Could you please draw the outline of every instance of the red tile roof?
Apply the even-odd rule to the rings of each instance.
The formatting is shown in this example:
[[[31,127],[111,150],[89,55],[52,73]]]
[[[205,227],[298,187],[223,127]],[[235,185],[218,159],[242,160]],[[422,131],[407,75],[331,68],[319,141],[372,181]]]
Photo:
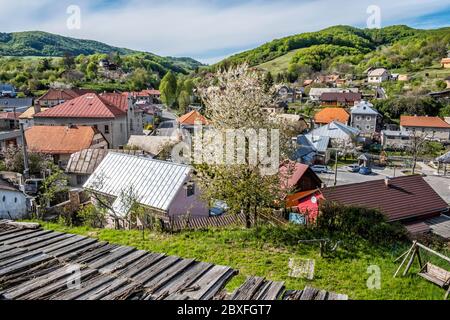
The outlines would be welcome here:
[[[450,124],[449,124],[442,119],[438,117],[416,116],[401,116],[400,121],[400,125],[404,127],[419,127],[442,128],[446,128],[450,129]]]
[[[62,100],[67,101],[85,94],[88,93],[93,93],[93,91],[92,90],[84,89],[49,89],[46,93],[37,99],[36,100],[37,104],[40,100]]]
[[[0,112],[0,119],[5,120],[18,120],[21,113],[19,112]]]
[[[85,126],[77,126],[73,127],[61,126],[33,126],[25,131],[25,136],[28,148],[32,152],[51,154],[71,154],[90,147],[92,145],[94,137],[97,132],[93,127]]]
[[[114,118],[124,116],[126,115],[125,111],[121,110],[121,107],[117,106],[111,102],[115,98],[107,98],[96,94],[89,93],[61,104],[47,110],[34,115],[35,118]]]
[[[378,209],[385,213],[390,221],[395,221],[409,219],[422,218],[439,214],[446,210],[449,206],[433,189],[421,176],[417,175],[411,176],[404,176],[391,179],[388,187],[383,179],[354,184],[344,185],[322,189],[322,192],[326,200],[341,203],[345,205],[349,205],[360,206],[369,208]]]
[[[126,112],[128,109],[128,97],[118,93],[103,93],[99,95],[104,99],[108,101],[112,104],[116,106],[121,110]]]
[[[333,121],[338,121],[344,124],[347,124],[349,120],[350,116],[348,112],[345,109],[341,108],[325,108],[320,111],[316,113],[314,119],[316,123],[321,124],[327,124],[332,122]]]
[[[208,120],[196,110],[194,110],[178,118],[178,122],[181,124],[188,125],[194,125],[196,121],[197,122],[201,122],[203,125],[207,125],[208,124]]]

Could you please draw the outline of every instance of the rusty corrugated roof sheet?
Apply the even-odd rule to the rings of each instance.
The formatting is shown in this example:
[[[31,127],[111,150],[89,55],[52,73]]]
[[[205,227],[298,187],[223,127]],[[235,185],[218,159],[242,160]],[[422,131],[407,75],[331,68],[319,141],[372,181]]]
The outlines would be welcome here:
[[[334,187],[324,188],[322,192],[326,200],[338,202],[347,205],[351,205],[377,209],[385,213],[390,221],[394,221],[401,220],[424,217],[435,214],[439,214],[446,210],[449,206],[433,189],[421,176],[417,175],[391,178],[388,187],[383,179]]]

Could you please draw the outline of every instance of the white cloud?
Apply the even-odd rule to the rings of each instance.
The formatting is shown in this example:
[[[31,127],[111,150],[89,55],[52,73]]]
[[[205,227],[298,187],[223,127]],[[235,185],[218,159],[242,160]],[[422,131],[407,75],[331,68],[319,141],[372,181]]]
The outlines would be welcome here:
[[[422,1],[418,0],[338,1],[313,0],[297,1],[266,1],[258,0],[237,2],[232,5],[216,2],[195,0],[148,1],[139,0],[125,1],[106,8],[100,5],[93,6],[91,1],[85,0],[73,1],[49,1],[0,0],[2,7],[2,16],[15,19],[1,19],[0,30],[5,31],[32,30],[42,30],[75,37],[93,39],[117,46],[148,51],[163,55],[203,57],[203,61],[213,62],[220,58],[232,48],[249,48],[276,38],[307,31],[314,31],[335,24],[364,25],[367,18],[366,10],[369,5],[374,4],[381,7],[382,25],[436,12],[448,8],[448,0],[434,0]],[[66,26],[66,7],[71,4],[80,5],[82,16],[82,28],[78,30],[68,30]]]

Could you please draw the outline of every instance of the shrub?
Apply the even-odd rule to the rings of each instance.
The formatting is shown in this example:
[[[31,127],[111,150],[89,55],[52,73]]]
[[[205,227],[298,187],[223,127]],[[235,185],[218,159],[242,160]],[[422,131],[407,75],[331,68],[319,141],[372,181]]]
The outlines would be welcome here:
[[[388,222],[386,216],[378,210],[354,206],[347,206],[325,200],[320,206],[321,213],[318,217],[315,227],[318,231],[326,234],[331,237],[339,236],[351,238],[357,236],[365,239],[372,243],[386,243],[405,238],[406,234],[406,230],[401,224]]]
[[[100,209],[91,204],[89,204],[79,211],[77,215],[78,217],[85,226],[87,226],[95,228],[101,228],[105,226],[106,224],[106,214],[105,210]]]

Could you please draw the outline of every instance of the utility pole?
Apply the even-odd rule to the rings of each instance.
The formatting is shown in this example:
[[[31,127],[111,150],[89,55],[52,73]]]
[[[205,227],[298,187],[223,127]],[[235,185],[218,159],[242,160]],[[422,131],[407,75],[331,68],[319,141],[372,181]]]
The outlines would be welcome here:
[[[338,167],[338,151],[339,150],[335,149],[335,169],[334,182],[334,186],[338,185],[337,184]]]
[[[29,178],[29,162],[27,149],[27,145],[25,136],[23,123],[20,123],[20,128],[22,140],[22,147],[24,166],[24,170],[23,174],[24,178],[25,179]]]

